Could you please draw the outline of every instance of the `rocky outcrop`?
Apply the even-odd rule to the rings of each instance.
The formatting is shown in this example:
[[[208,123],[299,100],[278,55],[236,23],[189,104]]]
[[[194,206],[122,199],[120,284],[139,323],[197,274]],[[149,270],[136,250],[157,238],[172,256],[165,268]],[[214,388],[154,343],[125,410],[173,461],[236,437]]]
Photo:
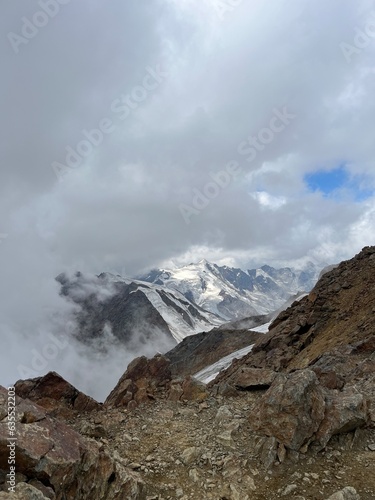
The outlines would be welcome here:
[[[35,480],[34,486],[38,489],[38,482],[53,492],[55,500],[93,498],[98,500],[143,499],[144,486],[142,481],[137,474],[129,470],[119,461],[110,456],[103,446],[92,440],[86,439],[63,422],[49,416],[44,408],[29,401],[17,397],[17,416],[16,431],[17,439],[15,449],[17,460],[17,473],[23,475],[26,481]],[[7,470],[9,466],[7,462],[9,453],[8,442],[9,433],[7,425],[3,418],[0,427],[0,469]],[[24,486],[19,492],[19,498],[38,498],[31,488]],[[7,407],[7,390],[0,386],[0,407],[4,413]],[[22,489],[30,489],[30,496],[23,496]]]
[[[171,361],[171,370],[173,375],[178,377],[192,375],[198,372],[202,369],[216,362],[231,353],[255,343],[263,334],[249,331],[249,328],[239,330],[226,328],[222,327],[209,331],[186,337],[183,341],[165,355]]]
[[[75,412],[87,412],[100,409],[101,405],[92,398],[79,391],[55,372],[50,372],[44,376],[32,379],[18,381],[15,385],[16,394],[20,397],[29,399],[46,409],[49,415],[67,418],[71,418]]]
[[[326,272],[309,295],[279,314],[270,327],[269,332],[260,338],[246,357],[236,360],[209,385],[213,394],[219,394],[222,387],[250,390],[270,387],[263,397],[259,405],[250,415],[251,426],[262,435],[272,438],[287,449],[295,451],[305,450],[311,445],[318,449],[323,449],[334,435],[348,432],[366,425],[372,425],[375,421],[375,360],[373,356],[375,351],[375,338],[372,319],[375,311],[375,291],[373,284],[375,273],[375,247],[365,247],[360,254]]]
[[[172,378],[170,366],[170,361],[164,356],[158,355],[153,358],[149,359],[145,357],[136,358],[128,367],[126,371],[108,397],[105,402],[105,407],[126,407],[132,410],[140,404],[155,400],[157,398],[166,398],[172,401],[203,401],[208,395],[205,385],[190,376],[183,378]]]
[[[287,309],[280,313],[271,325],[268,333],[260,337],[253,347],[252,352],[219,376],[216,382],[226,381],[240,368],[247,366],[254,368],[267,368],[276,371],[289,371],[311,367],[323,356],[331,352],[336,356],[335,350],[348,346],[363,345],[363,351],[356,350],[357,360],[364,359],[374,352],[374,342],[373,317],[375,310],[375,292],[373,286],[375,271],[375,247],[366,247],[352,259],[341,263],[336,267],[323,275],[309,295],[294,303]],[[336,371],[340,386],[340,369]]]
[[[243,367],[235,373],[233,377],[230,379],[230,383],[238,389],[244,390],[248,390],[265,389],[271,386],[277,375],[273,370],[247,367]]]
[[[279,442],[290,449],[298,451],[304,445],[315,435],[324,417],[325,409],[325,400],[323,391],[315,374],[310,370],[304,370],[303,372],[286,375],[280,373],[261,401],[255,417],[251,414],[250,422],[255,430],[270,437],[276,438]]]
[[[107,398],[105,402],[105,406],[127,406],[132,402],[131,407],[140,403],[150,401],[168,385],[172,378],[169,361],[162,355],[149,359],[144,356],[134,359],[129,365],[127,369]]]
[[[250,415],[250,423],[253,429],[266,436],[274,438],[284,447],[289,450],[306,452],[310,445],[318,451],[324,448],[334,435],[349,432],[361,427],[370,422],[368,411],[368,402],[365,396],[358,392],[357,388],[352,386],[345,387],[344,391],[330,390],[320,384],[317,376],[312,370],[306,369],[289,374],[279,374],[261,400],[258,407]]]

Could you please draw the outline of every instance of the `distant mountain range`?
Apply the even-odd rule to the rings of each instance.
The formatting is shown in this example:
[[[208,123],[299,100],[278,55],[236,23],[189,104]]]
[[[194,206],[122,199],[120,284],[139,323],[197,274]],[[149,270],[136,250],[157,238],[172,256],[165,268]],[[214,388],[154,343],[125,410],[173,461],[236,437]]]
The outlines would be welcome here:
[[[267,314],[280,308],[290,297],[310,290],[315,285],[321,269],[311,262],[307,263],[303,269],[282,268],[278,269],[265,265],[260,268],[244,271],[238,268],[232,268],[209,263],[205,259],[196,264],[191,264],[174,270],[162,269],[154,269],[149,273],[138,278],[143,281],[163,286],[181,293],[188,299],[208,311],[227,321],[235,320],[250,316]]]
[[[259,317],[256,324],[266,315],[279,309],[290,297],[311,289],[315,283],[320,270],[310,263],[302,270],[288,268],[278,269],[269,266],[245,271],[237,268],[221,267],[203,260],[196,264],[192,264],[173,270],[158,269],[136,279],[130,279],[109,273],[103,273],[97,276],[76,272],[73,277],[62,274],[55,279],[61,284],[61,294],[78,306],[76,314],[77,330],[77,337],[83,342],[95,343],[96,347],[105,349],[106,342],[111,340],[127,346],[131,351],[142,351],[142,346],[155,346],[155,351],[165,352],[188,336],[212,329],[229,322],[233,323],[244,318]]]
[[[72,277],[62,274],[56,278],[61,285],[61,294],[80,307],[76,315],[80,341],[90,341],[101,338],[106,330],[123,344],[127,344],[131,348],[137,348],[140,344],[154,342],[159,345],[161,351],[166,343],[168,348],[188,336],[203,331],[207,331],[223,323],[222,319],[194,304],[178,291],[166,287],[125,278],[108,273],[103,273],[98,276],[92,275],[86,275],[78,272]]]

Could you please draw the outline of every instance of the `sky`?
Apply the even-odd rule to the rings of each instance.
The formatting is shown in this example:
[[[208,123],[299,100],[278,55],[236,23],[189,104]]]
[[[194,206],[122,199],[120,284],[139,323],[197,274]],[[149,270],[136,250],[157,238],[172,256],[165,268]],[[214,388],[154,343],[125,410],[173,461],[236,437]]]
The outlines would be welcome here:
[[[265,264],[280,265],[311,261],[332,263],[351,257],[366,245],[375,244],[375,179],[374,102],[375,2],[368,0],[271,0],[124,0],[20,0],[3,4],[0,25],[1,88],[0,279],[0,325],[2,337],[15,343],[8,358],[13,359],[19,337],[35,339],[43,330],[50,331],[43,318],[65,314],[53,277],[63,271],[112,272],[133,276],[152,267],[181,265],[204,258],[210,261],[247,268]]]

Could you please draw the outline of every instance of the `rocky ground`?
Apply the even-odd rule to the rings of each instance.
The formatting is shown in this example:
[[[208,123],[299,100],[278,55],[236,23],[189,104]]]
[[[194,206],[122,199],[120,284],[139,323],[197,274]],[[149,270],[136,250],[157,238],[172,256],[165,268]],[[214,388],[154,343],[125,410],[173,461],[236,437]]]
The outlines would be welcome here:
[[[75,429],[84,435],[93,436],[110,450],[111,454],[120,458],[127,467],[139,472],[147,486],[147,496],[156,499],[228,499],[239,500],[308,499],[315,500],[326,499],[334,493],[348,486],[354,487],[362,500],[375,499],[375,429],[361,430],[334,439],[324,451],[319,453],[296,454],[282,463],[278,460],[267,467],[262,463],[261,450],[263,439],[252,431],[248,417],[258,404],[263,391],[256,393],[243,392],[236,398],[210,397],[202,402],[181,402],[159,401],[152,404],[143,404],[133,411],[114,409],[91,413],[89,417],[82,416],[70,422]]]

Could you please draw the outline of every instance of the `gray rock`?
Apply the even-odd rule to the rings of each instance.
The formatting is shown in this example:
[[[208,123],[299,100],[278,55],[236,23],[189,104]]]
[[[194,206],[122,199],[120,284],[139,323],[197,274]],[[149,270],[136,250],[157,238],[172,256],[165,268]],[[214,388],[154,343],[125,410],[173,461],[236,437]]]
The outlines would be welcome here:
[[[215,421],[220,423],[221,422],[231,420],[233,417],[233,415],[228,405],[224,405],[219,408],[215,417]]]
[[[48,500],[48,497],[44,496],[42,492],[34,487],[23,482],[16,485],[15,489],[15,493],[0,492],[0,500]]]
[[[357,494],[356,490],[352,487],[348,486],[330,496],[327,500],[360,500],[360,496]]]
[[[281,496],[285,496],[289,495],[298,488],[296,484],[290,484],[283,489],[281,493]]]
[[[310,368],[286,375],[282,374],[278,375],[273,383],[262,399],[255,415],[250,415],[250,424],[254,429],[268,436],[273,436],[281,443],[288,448],[297,451],[311,438],[318,429],[324,417],[325,409],[325,402],[324,393],[315,373]]]
[[[190,465],[197,461],[201,455],[201,449],[197,447],[189,447],[184,450],[180,458],[182,462],[186,465]]]

